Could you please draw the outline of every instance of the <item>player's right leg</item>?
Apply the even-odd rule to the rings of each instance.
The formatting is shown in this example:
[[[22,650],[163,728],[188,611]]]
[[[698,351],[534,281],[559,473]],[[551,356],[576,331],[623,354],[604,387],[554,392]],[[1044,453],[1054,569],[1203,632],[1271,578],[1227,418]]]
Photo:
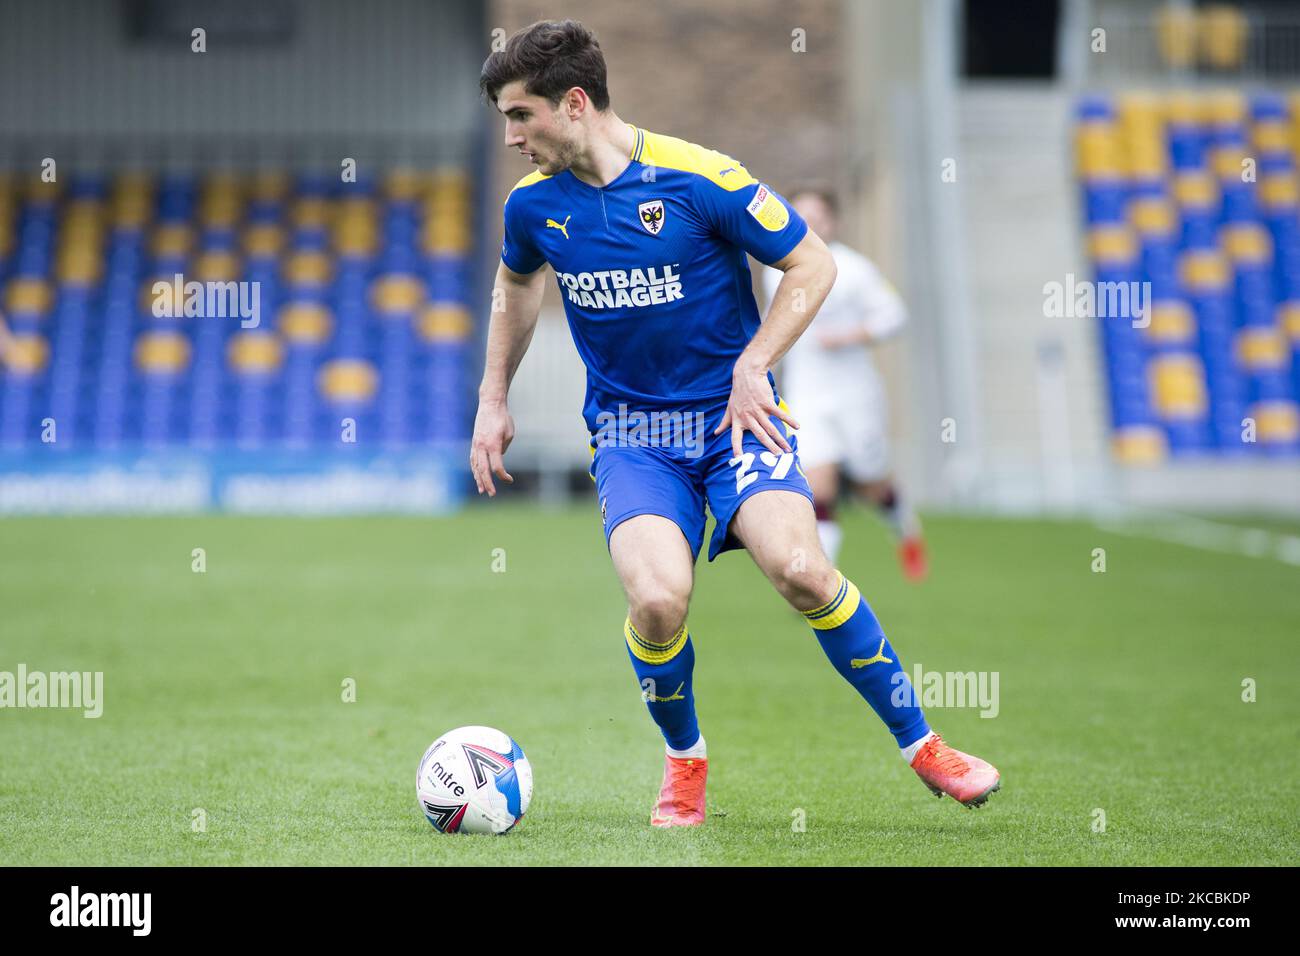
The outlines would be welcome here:
[[[609,545],[614,565],[625,590],[629,609],[624,631],[629,655],[649,711],[666,740],[665,768],[660,793],[651,817],[651,824],[660,827],[697,825],[704,822],[704,793],[708,759],[696,716],[692,680],[695,653],[685,624],[693,582],[694,557],[680,528],[672,521],[659,515],[643,514],[624,521],[611,533]]]
[[[661,827],[697,825],[704,822],[704,791],[707,766],[705,743],[698,726],[692,683],[694,652],[686,622],[696,555],[702,545],[705,521],[704,496],[688,469],[654,448],[608,446],[597,448],[592,469],[611,556],[627,597],[628,611],[622,634],[645,704],[666,742],[665,768],[659,798],[652,812],[651,824]]]

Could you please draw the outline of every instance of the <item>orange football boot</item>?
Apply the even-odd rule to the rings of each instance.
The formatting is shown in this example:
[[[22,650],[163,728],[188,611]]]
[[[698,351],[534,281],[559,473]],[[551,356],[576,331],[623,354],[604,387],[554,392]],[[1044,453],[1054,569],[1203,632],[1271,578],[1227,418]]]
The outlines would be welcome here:
[[[704,823],[705,813],[705,786],[707,774],[707,758],[676,758],[666,754],[664,776],[657,804],[651,815],[651,825],[663,828],[675,826],[695,826]]]
[[[991,793],[1000,789],[1000,775],[997,769],[982,759],[958,751],[944,743],[937,733],[920,748],[910,765],[934,794],[941,799],[945,793],[969,808],[982,807]]]

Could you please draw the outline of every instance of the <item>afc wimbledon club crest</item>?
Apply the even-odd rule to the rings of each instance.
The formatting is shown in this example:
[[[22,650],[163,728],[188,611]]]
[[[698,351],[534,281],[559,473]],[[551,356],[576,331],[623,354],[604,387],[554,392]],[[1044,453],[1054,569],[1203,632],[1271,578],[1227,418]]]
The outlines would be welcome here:
[[[655,200],[639,204],[638,209],[639,220],[645,229],[652,235],[657,235],[663,227],[665,212],[663,200]]]

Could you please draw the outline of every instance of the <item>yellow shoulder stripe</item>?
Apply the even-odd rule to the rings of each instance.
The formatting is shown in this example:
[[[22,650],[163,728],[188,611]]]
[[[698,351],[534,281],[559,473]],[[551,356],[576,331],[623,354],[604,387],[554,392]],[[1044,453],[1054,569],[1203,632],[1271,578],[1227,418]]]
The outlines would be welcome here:
[[[512,189],[511,192],[521,188],[529,186],[548,178],[550,177],[539,170],[530,173],[519,180]]]
[[[640,162],[656,167],[680,170],[703,176],[727,191],[734,191],[756,182],[743,165],[725,154],[673,137],[641,130],[643,141],[638,158]]]

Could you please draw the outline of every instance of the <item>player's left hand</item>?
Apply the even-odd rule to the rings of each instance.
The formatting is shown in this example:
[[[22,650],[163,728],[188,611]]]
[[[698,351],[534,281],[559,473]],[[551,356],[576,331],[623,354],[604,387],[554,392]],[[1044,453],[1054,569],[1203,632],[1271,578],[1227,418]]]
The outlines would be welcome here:
[[[792,451],[782,432],[770,419],[774,416],[797,431],[798,425],[788,412],[777,405],[765,370],[744,368],[738,363],[733,374],[733,385],[726,412],[714,435],[720,434],[730,426],[733,457],[740,458],[743,451],[742,441],[744,431],[750,431],[771,452],[778,455]]]

